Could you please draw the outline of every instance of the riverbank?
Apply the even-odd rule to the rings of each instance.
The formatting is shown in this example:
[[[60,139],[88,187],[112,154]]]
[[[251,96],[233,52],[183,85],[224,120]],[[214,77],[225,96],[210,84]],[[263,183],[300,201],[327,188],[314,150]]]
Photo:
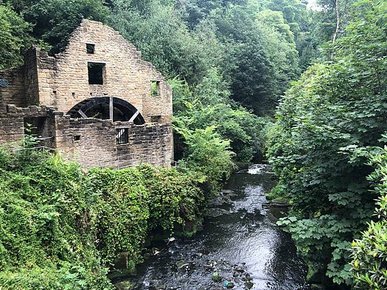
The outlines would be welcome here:
[[[129,270],[142,260],[142,251],[144,243],[150,233],[158,230],[170,237],[175,231],[193,232],[201,222],[205,199],[204,183],[200,183],[192,172],[179,172],[175,169],[169,169],[144,166],[119,170],[103,169],[82,170],[77,164],[64,162],[57,156],[31,150],[22,150],[14,154],[0,149],[0,218],[1,222],[0,235],[0,288],[5,289],[115,289],[107,275],[116,262],[119,254],[124,255],[124,265]]]

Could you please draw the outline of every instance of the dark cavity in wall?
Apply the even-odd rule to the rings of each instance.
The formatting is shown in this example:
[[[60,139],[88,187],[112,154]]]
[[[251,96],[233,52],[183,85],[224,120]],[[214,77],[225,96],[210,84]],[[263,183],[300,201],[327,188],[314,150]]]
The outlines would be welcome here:
[[[43,137],[45,129],[46,117],[38,117],[32,118],[24,118],[24,134],[38,138],[39,138]]]
[[[151,122],[158,123],[159,123],[161,119],[161,115],[153,115],[155,116],[151,116]]]
[[[24,120],[24,135],[33,137],[36,141],[36,146],[52,147],[51,146],[51,142],[53,137],[52,134],[52,129],[47,119],[47,117],[25,117]]]
[[[89,84],[94,85],[92,84],[99,85],[103,85],[104,83],[104,76],[105,64],[103,63],[97,63],[89,62],[88,65],[88,74]]]
[[[119,145],[124,144],[128,144],[129,139],[128,128],[121,128],[116,130],[116,143]]]
[[[86,50],[88,54],[94,54],[95,52],[95,44],[93,44],[87,43],[86,46]]]

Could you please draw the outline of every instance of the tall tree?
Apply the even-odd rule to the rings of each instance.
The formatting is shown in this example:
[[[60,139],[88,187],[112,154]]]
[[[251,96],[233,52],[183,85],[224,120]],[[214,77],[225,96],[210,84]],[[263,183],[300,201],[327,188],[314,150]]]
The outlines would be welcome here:
[[[354,0],[318,0],[318,4],[322,9],[314,13],[316,17],[316,26],[317,30],[316,37],[320,37],[324,41],[335,41],[339,36],[343,34],[345,28],[348,23],[350,15],[350,9],[351,5],[356,1]]]
[[[369,191],[370,187],[367,177],[372,169],[367,163],[368,154],[384,143],[382,135],[387,129],[387,118],[386,112],[387,96],[386,87],[387,65],[385,56],[387,51],[387,40],[383,20],[386,14],[386,7],[383,1],[360,0],[354,7],[351,23],[347,27],[343,37],[337,39],[329,54],[333,60],[312,66],[288,92],[282,101],[277,113],[277,122],[271,132],[270,151],[271,161],[280,179],[276,192],[288,196],[294,206],[293,210],[289,217],[281,221],[292,234],[300,251],[308,261],[310,272],[324,274],[337,284],[352,284],[352,277],[350,270],[350,246],[352,239],[364,230],[373,213],[375,193]]]
[[[178,76],[182,79],[184,79],[190,84],[197,84],[205,75],[209,68],[219,65],[219,59],[222,58],[222,49],[210,27],[201,26],[194,31],[190,31],[175,9],[174,5],[162,3],[161,1],[153,1],[147,9],[147,14],[135,7],[128,7],[124,8],[119,6],[114,10],[113,15],[110,19],[110,24],[118,30],[128,39],[136,45],[146,59],[150,61],[167,76],[172,77]]]

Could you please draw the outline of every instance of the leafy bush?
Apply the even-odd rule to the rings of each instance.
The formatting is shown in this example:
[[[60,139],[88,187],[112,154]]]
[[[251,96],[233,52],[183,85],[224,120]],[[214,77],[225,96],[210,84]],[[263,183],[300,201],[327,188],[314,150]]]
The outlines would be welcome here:
[[[190,87],[184,82],[175,79],[170,82],[174,91],[174,101],[175,123],[178,132],[180,127],[193,131],[197,129],[205,129],[212,126],[215,132],[219,134],[224,140],[230,140],[230,145],[231,149],[235,154],[233,159],[237,162],[244,163],[248,163],[255,157],[261,157],[264,150],[264,138],[263,129],[265,124],[269,122],[268,118],[257,117],[253,114],[231,100],[227,84],[221,77],[216,69],[211,69],[206,77],[195,87]]]
[[[150,210],[149,226],[150,230],[161,229],[172,234],[177,226],[181,229],[186,230],[189,232],[195,230],[197,225],[201,223],[202,219],[202,211],[205,206],[204,203],[205,197],[202,191],[197,186],[197,182],[190,176],[175,169],[156,168],[148,165],[143,165],[138,168],[144,178],[144,183],[150,195],[149,212]]]
[[[177,129],[183,137],[187,145],[187,151],[184,159],[180,161],[179,166],[180,169],[186,172],[193,172],[197,180],[202,183],[207,182],[209,193],[216,193],[220,188],[220,182],[230,175],[234,166],[232,159],[233,152],[230,151],[230,141],[222,139],[218,133],[214,132],[214,127],[208,127],[205,129],[197,129],[193,131],[181,127]]]
[[[142,259],[141,253],[145,239],[152,230],[161,230],[170,235],[175,229],[193,231],[196,224],[200,223],[204,194],[191,174],[184,174],[174,169],[167,169],[145,166],[120,170],[104,169],[93,169],[86,173],[76,164],[63,162],[59,157],[26,148],[13,153],[0,149],[0,269],[0,288],[11,289],[111,289],[112,285],[107,278],[108,267],[113,265],[119,253],[125,251],[128,255],[128,267],[132,267]]]
[[[23,150],[15,155],[0,152],[2,162],[0,172],[0,267],[5,270],[0,274],[0,286],[9,289],[63,289],[62,286],[68,289],[87,289],[107,286],[111,285],[106,278],[106,270],[102,265],[93,245],[94,235],[90,228],[86,218],[89,214],[94,202],[88,190],[88,179],[81,171],[79,167],[73,164],[64,164],[59,158],[28,150]],[[35,158],[26,158],[30,154]]]
[[[377,165],[376,170],[369,176],[369,180],[376,184],[375,189],[379,195],[378,201],[376,204],[376,211],[375,215],[378,221],[371,221],[366,231],[362,233],[361,239],[355,240],[352,244],[352,264],[356,286],[360,289],[366,288],[380,290],[387,288],[387,147],[385,147],[383,154],[377,155],[373,157],[373,163]]]
[[[31,289],[74,290],[101,289],[107,290],[110,289],[114,289],[113,285],[106,279],[107,270],[103,271],[89,270],[86,265],[77,265],[63,262],[59,265],[48,265],[45,267],[31,266],[27,268],[23,266],[12,269],[8,269],[0,272],[0,287],[5,287],[1,289],[22,290]]]
[[[141,260],[141,255],[142,245],[147,235],[148,229],[149,210],[148,206],[149,198],[149,194],[144,185],[142,174],[135,168],[122,169],[124,170],[100,169],[94,169],[89,172],[91,190],[96,198],[96,203],[94,204],[95,226],[97,242],[96,245],[104,262],[109,263],[113,263],[118,253],[123,252],[127,252],[134,265]]]

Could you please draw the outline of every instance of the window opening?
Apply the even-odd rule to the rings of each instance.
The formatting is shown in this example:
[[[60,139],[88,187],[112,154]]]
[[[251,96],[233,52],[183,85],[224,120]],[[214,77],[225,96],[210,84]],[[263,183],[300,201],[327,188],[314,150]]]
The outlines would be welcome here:
[[[46,118],[44,117],[37,117],[33,118],[24,118],[24,134],[27,135],[32,136],[36,138],[43,138],[46,132]]]
[[[160,81],[151,81],[151,96],[159,96],[160,94]]]
[[[51,142],[52,138],[51,135],[52,135],[50,126],[47,122],[47,118],[45,117],[27,117],[25,118],[24,119],[24,132],[25,136],[29,136],[33,137],[34,142],[34,146],[37,147],[49,147],[52,145]]]
[[[153,115],[155,116],[151,116],[151,122],[155,123],[159,123],[161,119],[161,115]]]
[[[95,52],[95,44],[93,44],[87,43],[86,46],[86,50],[88,54],[94,54]]]
[[[121,128],[116,130],[116,143],[120,145],[123,144],[128,144],[128,128]]]
[[[80,141],[81,137],[80,135],[74,135],[73,137],[74,141]]]
[[[88,74],[89,84],[92,84],[103,85],[103,79],[105,64],[103,63],[95,63],[89,62],[88,65]]]

